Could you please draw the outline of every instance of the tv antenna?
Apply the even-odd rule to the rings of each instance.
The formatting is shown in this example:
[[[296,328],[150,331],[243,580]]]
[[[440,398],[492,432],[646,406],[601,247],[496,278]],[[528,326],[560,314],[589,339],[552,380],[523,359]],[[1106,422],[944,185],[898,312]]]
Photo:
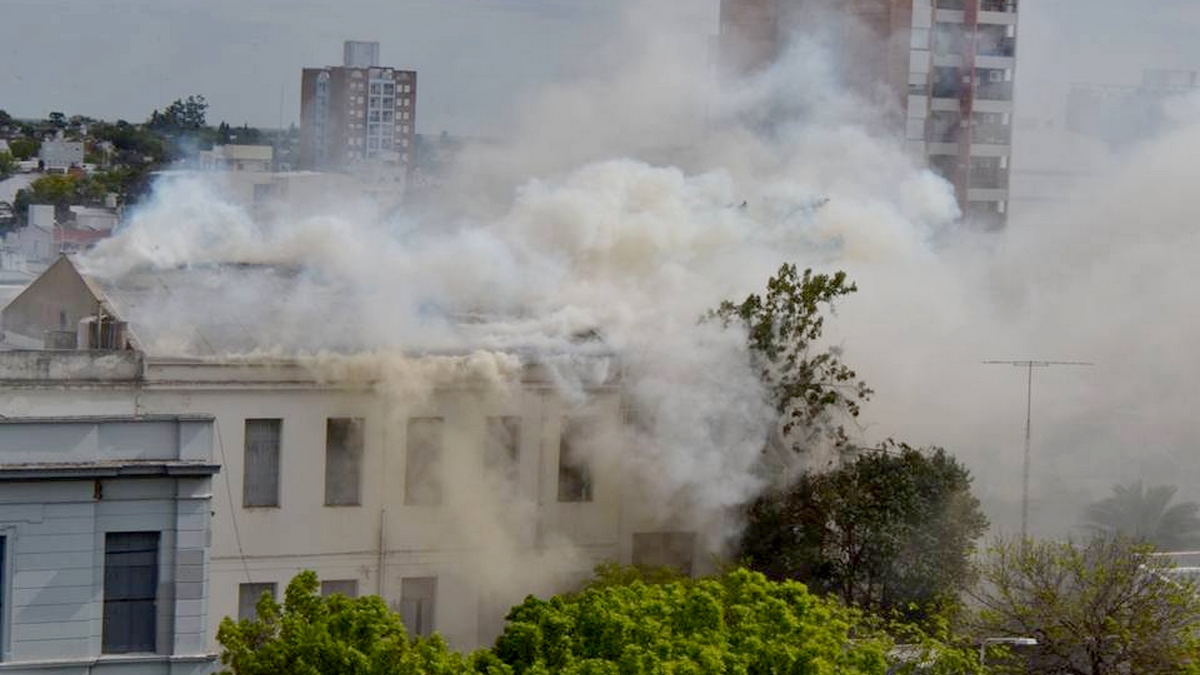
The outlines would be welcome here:
[[[1092,362],[1073,361],[1026,360],[987,360],[982,363],[989,365],[1008,365],[1027,369],[1027,398],[1022,477],[1021,526],[1021,537],[1023,542],[1028,536],[1029,484],[1030,478],[1032,376],[1034,368],[1048,368],[1054,366],[1094,366]]]

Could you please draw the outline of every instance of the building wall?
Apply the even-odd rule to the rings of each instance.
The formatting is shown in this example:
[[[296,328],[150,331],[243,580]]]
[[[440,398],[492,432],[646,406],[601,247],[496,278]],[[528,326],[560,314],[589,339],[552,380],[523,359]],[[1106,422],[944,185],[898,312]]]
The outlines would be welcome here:
[[[5,333],[13,333],[35,340],[41,340],[47,331],[76,332],[79,321],[96,313],[98,306],[94,296],[84,281],[66,259],[61,257],[39,277],[37,287],[29,287],[2,310],[0,321]]]
[[[306,368],[150,362],[142,381],[89,387],[53,387],[34,382],[0,393],[0,406],[38,410],[41,415],[75,414],[98,406],[118,415],[174,411],[215,416],[214,458],[223,468],[214,481],[208,629],[209,647],[216,650],[215,631],[222,617],[238,615],[240,584],[271,583],[279,594],[298,571],[312,568],[323,580],[354,581],[360,594],[377,593],[399,610],[405,578],[436,577],[435,627],[455,648],[470,649],[490,642],[501,629],[506,610],[529,593],[545,594],[569,589],[588,576],[598,562],[636,559],[634,534],[656,531],[660,523],[638,512],[620,468],[618,439],[600,436],[589,452],[593,478],[591,502],[559,502],[559,455],[564,419],[600,419],[615,424],[622,418],[617,388],[595,390],[590,404],[580,409],[559,397],[547,383],[528,382],[511,396],[484,396],[472,388],[445,388],[426,395],[391,396],[319,383]],[[411,417],[439,416],[444,420],[443,479],[453,480],[442,506],[406,505],[407,423]],[[365,427],[359,506],[325,506],[326,423],[329,418],[361,418]],[[279,507],[243,507],[246,419],[282,419]],[[514,495],[500,499],[472,490],[493,488],[481,461],[487,417],[520,417],[520,447]],[[513,510],[519,527],[501,532],[488,526],[493,509]]]
[[[0,537],[4,537],[3,594],[0,603],[0,673],[206,673],[212,670],[213,655],[208,651],[207,558],[211,488],[209,477],[100,477],[57,480],[7,477],[0,486]],[[0,475],[24,464],[87,466],[103,460],[110,468],[117,461],[151,459],[209,461],[212,438],[209,420],[89,421],[9,418],[0,424]],[[159,532],[158,579],[156,606],[156,654],[102,654],[106,536],[107,532]]]
[[[308,170],[348,170],[366,163],[393,165],[406,174],[412,168],[415,137],[417,86],[417,72],[383,67],[330,67],[303,69],[301,80],[301,143],[300,168]],[[394,156],[370,156],[378,150],[368,147],[370,125],[386,123],[368,119],[371,98],[370,85],[373,81],[392,82],[396,87],[392,108],[385,110],[395,116],[389,124],[394,130]],[[325,95],[320,94],[322,81],[326,83]]]

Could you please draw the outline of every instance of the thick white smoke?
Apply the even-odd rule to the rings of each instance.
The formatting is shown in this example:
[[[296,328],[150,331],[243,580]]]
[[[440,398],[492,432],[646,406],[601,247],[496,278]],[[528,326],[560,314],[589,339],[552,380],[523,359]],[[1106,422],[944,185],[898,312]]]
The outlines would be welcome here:
[[[1193,125],[1131,157],[1119,174],[1091,187],[1061,210],[1011,224],[1007,233],[983,237],[959,230],[951,187],[912,160],[878,123],[883,115],[839,85],[819,40],[802,40],[775,68],[743,83],[718,83],[704,53],[705,36],[686,37],[645,21],[641,4],[630,27],[588,79],[552,86],[524,108],[512,140],[466,148],[440,190],[440,198],[419,214],[383,219],[359,206],[271,223],[258,222],[198,181],[165,181],[121,235],[97,248],[84,262],[95,274],[116,278],[133,269],[230,260],[300,264],[319,281],[296,285],[271,303],[310,313],[331,303],[315,289],[336,289],[337,331],[376,353],[508,351],[547,363],[567,400],[584,401],[588,387],[618,370],[640,417],[635,429],[621,431],[636,450],[623,458],[650,507],[675,524],[699,530],[715,550],[737,531],[729,514],[760,491],[759,453],[773,421],[738,334],[696,324],[705,309],[758,290],[782,262],[848,271],[859,287],[828,324],[834,341],[877,393],[860,421],[859,440],[870,443],[888,438],[945,445],[971,465],[996,523],[1011,527],[1017,510],[1024,401],[1023,372],[980,364],[991,358],[1094,359],[1095,369],[1035,372],[1035,526],[1044,531],[1073,523],[1079,502],[1050,502],[1049,494],[1085,500],[1114,480],[1133,475],[1154,479],[1195,471],[1192,383],[1200,326],[1189,305],[1197,268],[1188,258],[1197,249],[1194,149],[1200,148],[1200,125]],[[738,123],[764,110],[779,111],[774,130],[766,137]],[[324,344],[309,342],[263,346],[317,353]],[[593,330],[602,343],[579,339]]]

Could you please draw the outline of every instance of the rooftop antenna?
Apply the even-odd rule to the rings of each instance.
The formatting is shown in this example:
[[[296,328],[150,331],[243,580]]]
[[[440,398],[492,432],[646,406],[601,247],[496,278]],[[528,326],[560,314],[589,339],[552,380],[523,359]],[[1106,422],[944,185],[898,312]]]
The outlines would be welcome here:
[[[1027,398],[1022,479],[1021,528],[1021,537],[1024,542],[1028,536],[1028,520],[1031,444],[1031,411],[1032,389],[1032,374],[1034,368],[1046,368],[1054,366],[1094,366],[1092,362],[1074,361],[1022,360],[987,360],[982,363],[989,365],[1008,365],[1027,369]]]

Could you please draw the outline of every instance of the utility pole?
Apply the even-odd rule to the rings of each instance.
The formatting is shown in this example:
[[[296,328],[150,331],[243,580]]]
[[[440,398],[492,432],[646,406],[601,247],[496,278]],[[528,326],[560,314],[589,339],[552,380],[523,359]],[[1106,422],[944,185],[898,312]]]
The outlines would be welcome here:
[[[1092,362],[1070,361],[1026,360],[989,360],[982,363],[990,365],[1008,365],[1027,369],[1027,398],[1022,479],[1021,526],[1021,536],[1024,541],[1028,535],[1028,520],[1031,444],[1031,412],[1032,390],[1032,374],[1034,368],[1047,368],[1053,366],[1093,366]]]

